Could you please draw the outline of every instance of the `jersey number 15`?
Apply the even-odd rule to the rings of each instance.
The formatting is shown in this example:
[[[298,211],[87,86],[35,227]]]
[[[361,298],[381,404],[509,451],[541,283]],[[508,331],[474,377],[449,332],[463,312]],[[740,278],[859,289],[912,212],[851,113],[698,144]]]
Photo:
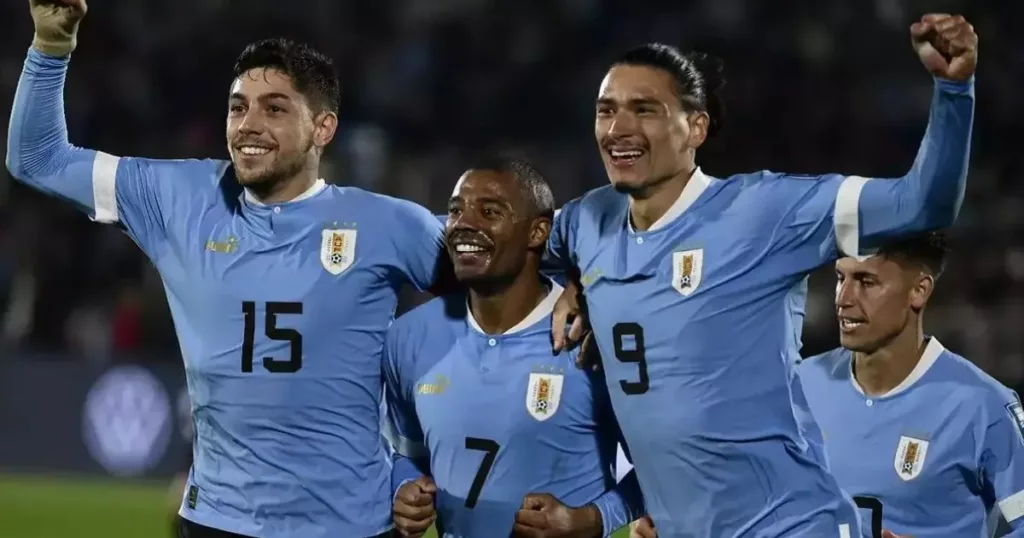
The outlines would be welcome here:
[[[299,302],[267,302],[265,306],[264,329],[264,334],[269,340],[289,342],[289,358],[285,360],[271,357],[262,357],[263,368],[272,373],[295,373],[302,367],[303,341],[301,333],[294,329],[278,327],[277,315],[302,314],[304,306]],[[244,321],[241,367],[242,372],[248,373],[253,371],[256,310],[256,304],[252,301],[243,301],[242,306]]]

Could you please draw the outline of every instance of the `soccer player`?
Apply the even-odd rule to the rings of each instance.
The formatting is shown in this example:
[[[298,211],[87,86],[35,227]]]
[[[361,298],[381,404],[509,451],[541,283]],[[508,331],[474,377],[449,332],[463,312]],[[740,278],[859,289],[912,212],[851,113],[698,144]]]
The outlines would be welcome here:
[[[817,537],[853,535],[858,523],[853,506],[804,437],[792,407],[807,272],[843,254],[867,253],[887,239],[951,225],[959,209],[965,187],[973,114],[977,35],[962,17],[929,14],[911,26],[912,43],[921,61],[936,79],[930,121],[915,162],[906,175],[888,180],[839,175],[799,176],[765,171],[718,179],[705,174],[695,163],[695,150],[721,128],[720,71],[704,55],[685,55],[670,46],[655,44],[629,51],[612,65],[601,86],[596,105],[595,134],[611,185],[592,191],[566,205],[555,220],[550,242],[552,255],[578,270],[588,310],[573,303],[579,290],[567,288],[554,312],[555,348],[564,347],[567,316],[588,314],[615,410],[655,527],[664,537]],[[582,320],[569,331],[577,338]]]
[[[538,273],[549,233],[554,207],[550,187],[534,168],[520,160],[492,160],[471,168],[458,181],[449,204],[446,237],[458,280],[467,291],[434,299],[399,318],[387,333],[384,364],[391,438],[396,448],[393,476],[395,490],[394,521],[403,536],[421,536],[435,519],[444,536],[491,538],[515,532],[517,536],[607,536],[644,512],[636,478],[629,475],[615,488],[614,465],[619,434],[603,382],[595,372],[575,368],[575,353],[552,354],[550,346],[551,309],[563,289]]]
[[[1024,416],[1018,396],[965,359],[945,349],[937,338],[924,336],[922,316],[944,266],[946,251],[943,235],[934,233],[885,245],[876,255],[863,260],[845,256],[836,263],[837,286],[835,300],[842,347],[804,361],[798,369],[809,406],[824,436],[824,444],[832,473],[862,509],[863,535],[867,538],[881,538],[883,527],[899,535],[959,537],[992,536],[999,514],[1019,533],[1024,527]]]
[[[320,158],[337,127],[338,79],[328,59],[312,49],[286,40],[264,40],[247,47],[238,59],[227,105],[226,139],[231,160],[159,160],[119,157],[69,144],[62,98],[66,70],[86,4],[81,0],[30,0],[36,34],[18,86],[10,124],[7,166],[15,177],[33,187],[75,203],[97,221],[120,225],[150,258],[162,276],[183,354],[195,428],[194,461],[180,512],[185,536],[334,537],[372,537],[391,530],[390,465],[380,437],[381,345],[396,308],[398,287],[407,281],[423,289],[433,284],[449,262],[443,251],[443,229],[430,212],[414,204],[352,188],[329,187],[317,177]]]

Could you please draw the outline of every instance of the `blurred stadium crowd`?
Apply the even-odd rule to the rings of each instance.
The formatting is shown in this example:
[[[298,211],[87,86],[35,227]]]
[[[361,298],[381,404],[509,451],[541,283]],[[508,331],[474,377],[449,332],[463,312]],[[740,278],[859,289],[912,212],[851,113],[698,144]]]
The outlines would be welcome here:
[[[184,0],[173,2],[110,0],[93,5],[70,71],[66,106],[72,142],[117,154],[168,158],[225,156],[223,126],[231,64],[246,42],[278,34],[310,42],[335,58],[343,80],[342,124],[322,174],[327,181],[364,187],[415,200],[440,213],[458,175],[471,155],[499,150],[527,156],[544,170],[562,202],[606,181],[591,133],[593,101],[602,72],[616,52],[645,41],[657,40],[712,52],[726,59],[725,134],[704,149],[698,161],[715,176],[764,168],[804,173],[847,172],[884,177],[902,174],[910,165],[924,128],[932,83],[906,44],[908,21],[925,11],[963,12],[979,29],[984,50],[978,85],[978,110],[968,199],[952,238],[955,254],[926,318],[929,331],[1006,383],[1020,386],[1024,380],[1024,190],[1018,177],[1024,158],[1012,138],[1024,118],[1019,90],[1024,66],[1024,40],[1011,32],[1010,21],[1024,14],[1024,4],[952,0],[792,1],[785,4],[747,0],[695,0],[687,2],[618,2],[599,0],[378,0],[373,2]],[[66,205],[0,179],[0,339],[3,349],[33,351],[105,361],[119,356],[178,361],[176,343],[160,280],[131,241],[115,229],[95,225]],[[0,4],[6,31],[0,33],[0,101],[10,103],[32,31],[22,1]],[[807,352],[818,352],[836,343],[830,269],[813,277],[804,338]]]

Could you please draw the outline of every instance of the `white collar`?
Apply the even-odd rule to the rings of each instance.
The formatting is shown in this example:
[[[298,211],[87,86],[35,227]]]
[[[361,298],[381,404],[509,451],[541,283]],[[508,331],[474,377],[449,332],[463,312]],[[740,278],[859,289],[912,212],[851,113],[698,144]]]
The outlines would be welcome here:
[[[551,289],[546,297],[522,320],[513,327],[501,334],[508,335],[516,333],[526,329],[534,325],[552,313],[555,304],[564,289],[556,283],[551,281]],[[471,328],[483,334],[486,334],[479,325],[473,316],[467,296],[466,309],[467,307],[467,321]]]
[[[708,187],[711,182],[709,177],[705,175],[698,166],[694,171],[684,188],[677,199],[669,209],[645,231],[650,232],[666,226],[683,214],[700,196]],[[630,232],[635,231],[631,223],[631,219],[627,218],[627,225]]]
[[[937,360],[946,350],[936,337],[932,336],[929,341],[918,362],[906,378],[895,387],[886,393],[875,397],[875,399],[886,398],[899,394],[907,390],[924,376],[924,375]],[[854,358],[851,353],[850,366],[850,376],[851,382],[856,390],[862,395],[866,395],[853,374],[853,364]]]
[[[326,183],[324,179],[318,178],[313,184],[312,186],[298,196],[284,203],[293,203],[308,199],[318,194],[326,187]],[[244,189],[244,195],[246,200],[251,203],[258,206],[262,206],[267,205],[255,198],[248,189]]]

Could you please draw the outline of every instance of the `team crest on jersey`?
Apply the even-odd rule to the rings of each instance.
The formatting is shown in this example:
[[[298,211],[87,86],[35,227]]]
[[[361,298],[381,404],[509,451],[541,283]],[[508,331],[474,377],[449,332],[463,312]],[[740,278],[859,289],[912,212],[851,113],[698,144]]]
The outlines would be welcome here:
[[[921,472],[926,458],[929,442],[921,439],[907,436],[901,436],[896,452],[894,463],[895,470],[900,478],[905,481],[909,481],[915,479]]]
[[[538,421],[544,421],[552,417],[558,410],[563,384],[563,375],[559,374],[539,373],[530,373],[526,397],[526,407],[529,414]]]
[[[1022,443],[1024,443],[1024,410],[1020,401],[1018,400],[1005,405],[1005,407],[1012,419]]]
[[[323,267],[331,274],[338,275],[348,269],[354,261],[357,235],[357,231],[353,229],[325,229],[322,233],[322,242],[320,256]]]
[[[672,285],[682,296],[689,296],[697,289],[701,281],[702,271],[703,249],[696,249],[673,253],[673,275]]]

